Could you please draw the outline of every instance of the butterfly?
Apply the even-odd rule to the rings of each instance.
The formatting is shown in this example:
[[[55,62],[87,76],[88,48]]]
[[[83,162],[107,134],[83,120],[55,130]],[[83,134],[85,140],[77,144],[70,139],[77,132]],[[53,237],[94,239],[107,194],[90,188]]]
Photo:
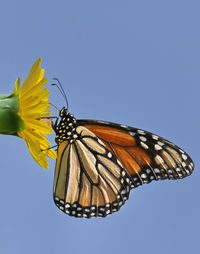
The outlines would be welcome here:
[[[82,218],[103,217],[118,211],[129,198],[130,190],[135,188],[143,184],[148,183],[154,180],[175,179],[180,179],[190,175],[193,172],[194,164],[188,154],[177,146],[161,137],[146,131],[139,129],[109,122],[93,120],[76,120],[66,107],[64,107],[59,111],[60,121],[56,120],[53,126],[56,136],[55,140],[58,145],[56,166],[54,180],[54,189],[53,193],[55,203],[60,210],[69,215]]]

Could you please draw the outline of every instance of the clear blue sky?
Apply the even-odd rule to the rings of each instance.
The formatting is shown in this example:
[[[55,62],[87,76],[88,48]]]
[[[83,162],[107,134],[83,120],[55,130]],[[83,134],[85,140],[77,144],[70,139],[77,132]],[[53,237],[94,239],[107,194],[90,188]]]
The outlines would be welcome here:
[[[144,254],[148,253],[177,254],[199,253],[200,215],[200,112],[200,35],[199,31],[200,17],[200,1],[171,0],[165,1],[132,0],[122,1],[115,0],[85,1],[52,0],[8,1],[0,3],[0,29],[1,33],[0,46],[0,93],[12,93],[15,78],[19,77],[24,80],[32,64],[38,57],[42,57],[42,65],[51,84],[53,77],[58,77],[62,83],[68,97],[71,112],[78,118],[106,120],[142,128],[162,136],[178,145],[190,154],[196,165],[193,175],[183,180],[155,182],[133,190],[127,203],[120,211],[104,219],[77,219],[66,215],[58,210],[52,199],[52,191],[55,161],[49,160],[50,166],[48,170],[41,169],[33,160],[23,140],[12,136],[0,136],[1,148],[0,192],[1,207],[0,218],[0,253],[13,254],[58,253],[84,253],[107,254],[131,253]],[[55,87],[51,87],[51,101],[59,107],[64,106],[64,100]]]

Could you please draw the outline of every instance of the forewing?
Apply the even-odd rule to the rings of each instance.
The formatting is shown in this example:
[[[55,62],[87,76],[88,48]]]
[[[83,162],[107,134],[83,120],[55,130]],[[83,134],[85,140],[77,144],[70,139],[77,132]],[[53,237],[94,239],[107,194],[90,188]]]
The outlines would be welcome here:
[[[108,122],[89,120],[78,120],[78,124],[82,125],[88,129],[96,135],[116,157],[122,164],[132,179],[131,187],[134,188],[144,183],[148,183],[153,180],[172,179],[179,179],[187,176],[191,174],[194,168],[194,165],[189,155],[177,146],[170,142],[156,135],[146,131],[127,126],[120,125]]]

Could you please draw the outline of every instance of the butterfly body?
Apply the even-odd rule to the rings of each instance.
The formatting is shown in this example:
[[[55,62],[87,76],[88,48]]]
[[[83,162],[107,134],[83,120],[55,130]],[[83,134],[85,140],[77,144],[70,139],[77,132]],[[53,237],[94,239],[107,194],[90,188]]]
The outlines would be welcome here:
[[[194,165],[189,156],[180,148],[168,141],[152,133],[131,127],[108,122],[92,120],[77,120],[69,113],[67,109],[63,108],[60,112],[61,119],[59,123],[55,123],[54,128],[56,135],[56,141],[58,145],[58,157],[56,165],[54,184],[54,200],[59,209],[72,216],[89,218],[92,217],[104,217],[119,210],[129,197],[130,190],[145,183],[149,183],[154,180],[172,179],[179,179],[189,175],[192,173]]]

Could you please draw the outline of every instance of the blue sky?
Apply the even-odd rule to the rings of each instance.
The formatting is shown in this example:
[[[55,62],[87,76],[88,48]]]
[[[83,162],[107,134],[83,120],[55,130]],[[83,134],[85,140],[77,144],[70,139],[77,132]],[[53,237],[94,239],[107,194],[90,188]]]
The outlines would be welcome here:
[[[23,140],[13,136],[0,136],[1,146],[0,192],[1,200],[0,233],[0,253],[12,254],[37,253],[97,253],[151,253],[174,254],[197,253],[199,248],[200,208],[199,194],[200,134],[199,100],[200,96],[200,35],[199,30],[200,18],[199,13],[200,5],[199,1],[170,0],[166,1],[129,0],[125,1],[112,0],[90,1],[62,1],[45,0],[41,1],[8,1],[1,2],[0,15],[1,46],[0,51],[0,93],[12,93],[15,78],[25,79],[31,66],[38,57],[42,57],[42,65],[45,69],[50,85],[54,76],[60,79],[68,97],[71,112],[78,118],[105,120],[141,128],[162,136],[178,145],[190,154],[196,166],[193,175],[180,181],[161,181],[142,186],[132,191],[129,201],[118,212],[104,219],[77,219],[66,215],[58,210],[52,199],[52,191],[55,161],[49,160],[49,170],[42,169],[33,161]],[[64,100],[55,87],[50,87],[51,101],[60,108],[65,104]]]

